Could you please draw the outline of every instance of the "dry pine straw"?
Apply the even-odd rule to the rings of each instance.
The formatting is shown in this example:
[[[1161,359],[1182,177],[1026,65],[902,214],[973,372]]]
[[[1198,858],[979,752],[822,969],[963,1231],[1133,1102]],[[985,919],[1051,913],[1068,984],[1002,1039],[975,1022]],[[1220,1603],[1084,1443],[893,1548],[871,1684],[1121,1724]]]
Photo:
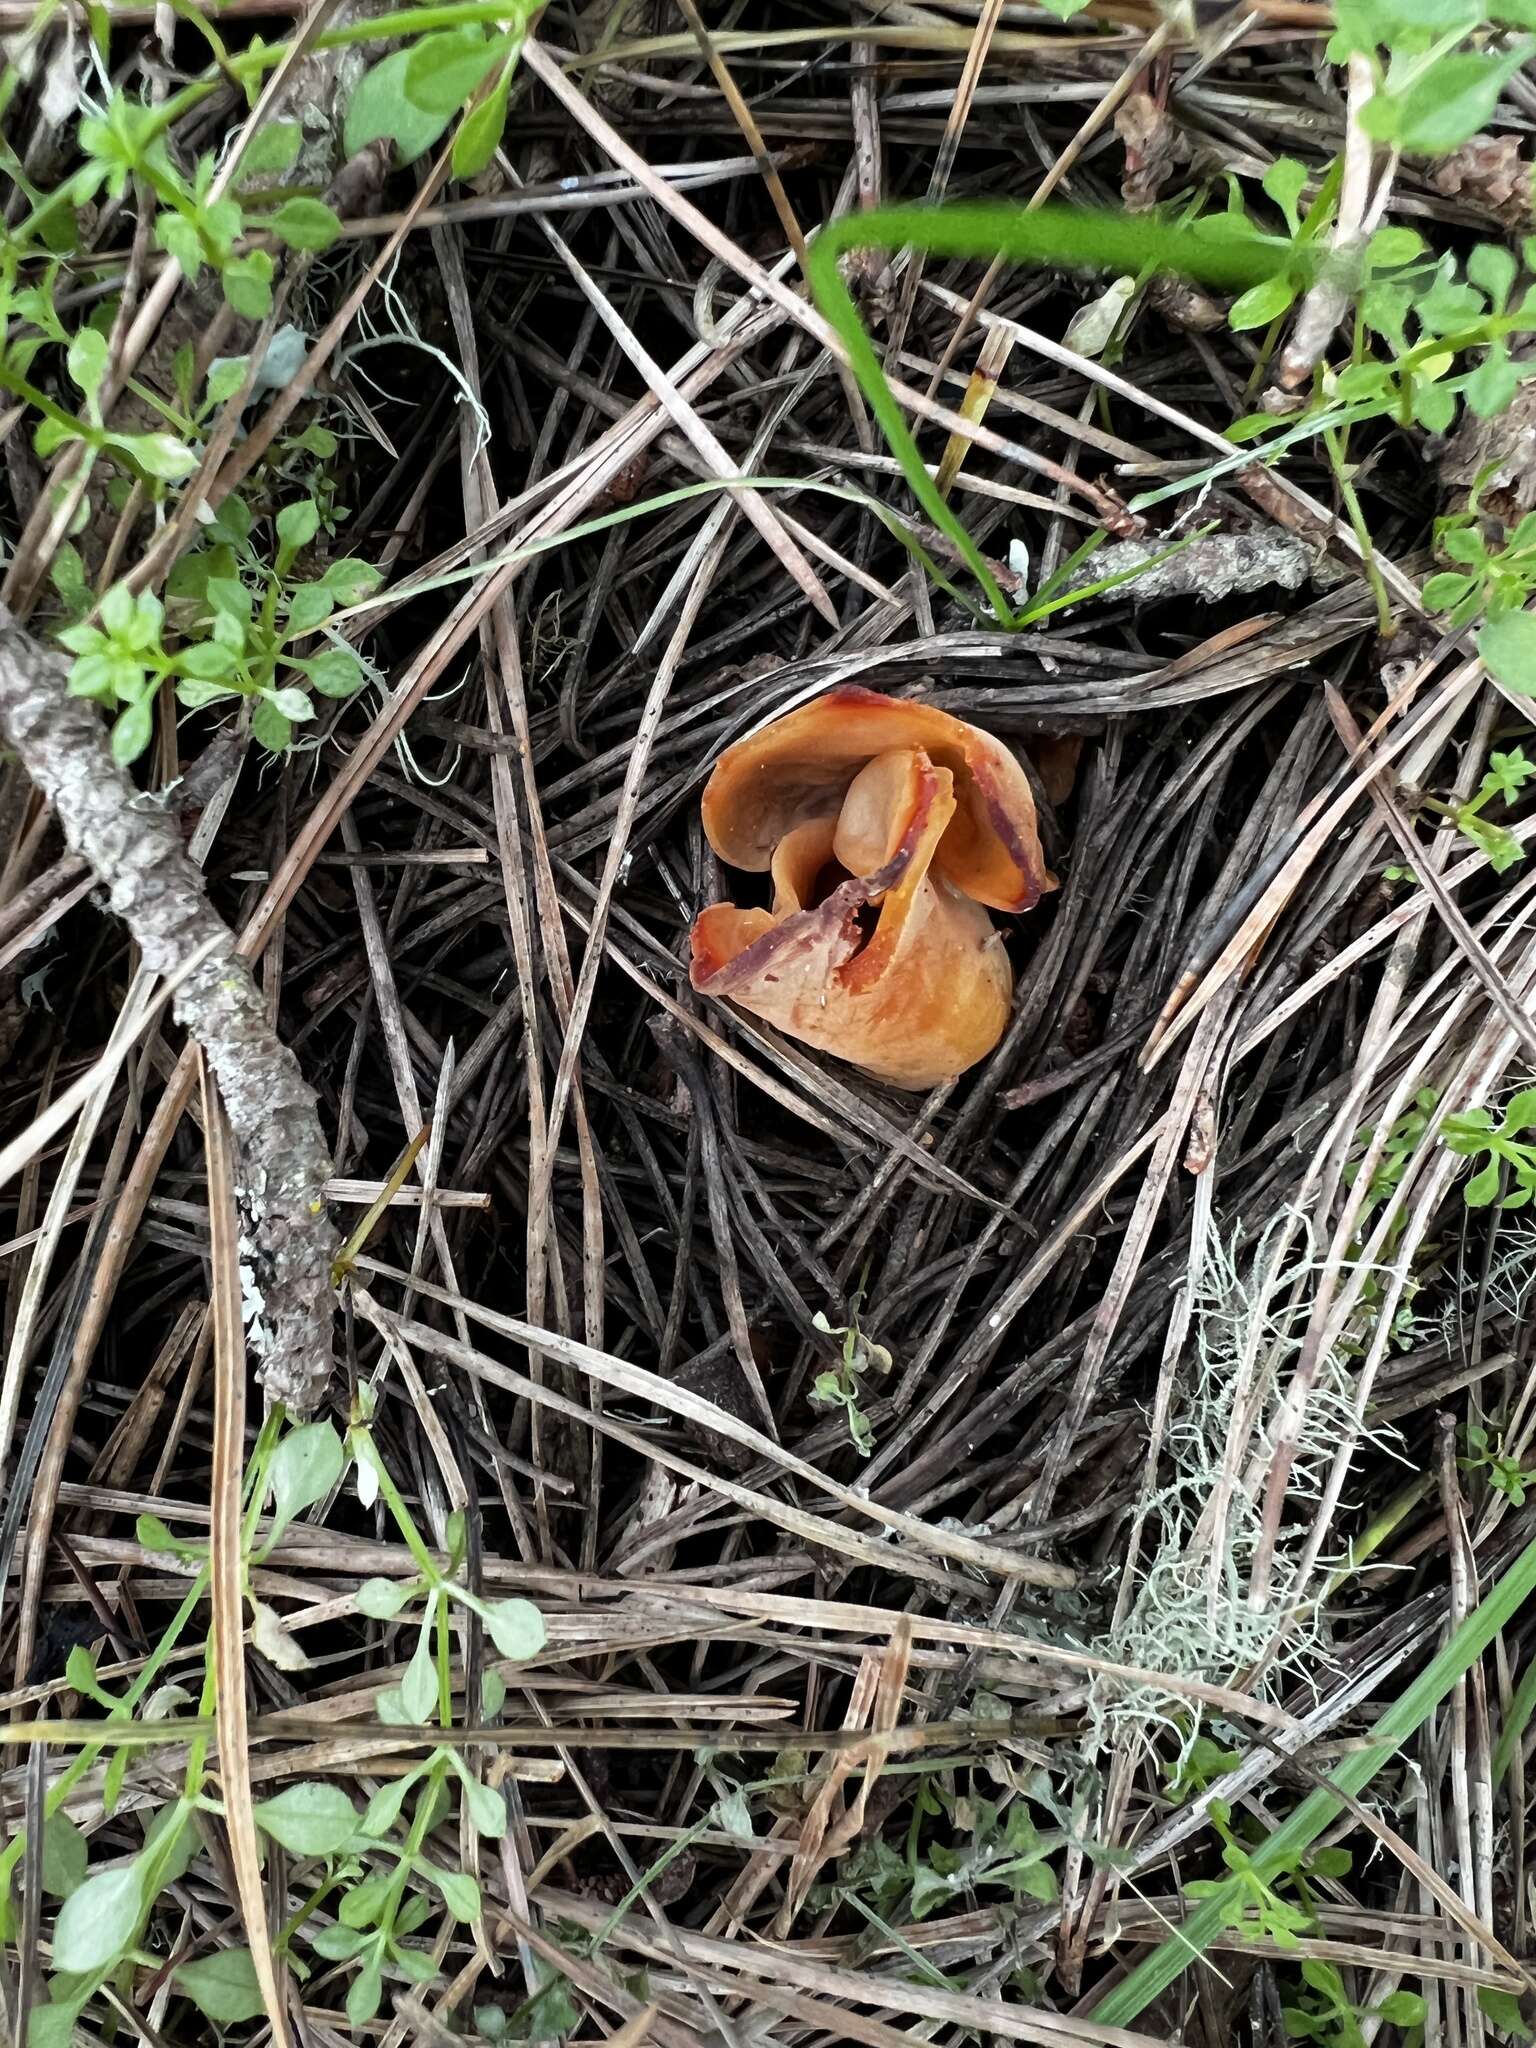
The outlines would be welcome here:
[[[1025,191],[1070,173],[1074,197],[1113,198],[1128,167],[1113,105],[1166,82],[1167,33],[1139,16],[1089,54],[1082,21],[1043,44],[986,8],[784,51],[698,30],[564,69],[572,23],[542,29],[502,190],[395,181],[293,304],[316,339],[302,375],[204,466],[210,500],[249,475],[286,420],[344,422],[345,548],[387,567],[392,604],[357,628],[388,688],[328,717],[316,750],[213,775],[193,847],[321,1106],[339,1204],[383,1196],[411,1139],[431,1133],[373,1228],[339,1332],[345,1383],[378,1382],[380,1451],[429,1530],[462,1505],[478,1584],[538,1600],[550,1640],[473,1748],[514,1806],[507,1856],[480,1855],[490,1951],[544,1957],[618,2039],[777,2038],[1106,2038],[1073,2005],[1162,1931],[1186,1880],[1212,1868],[1207,1794],[1170,1806],[1167,1767],[1200,1719],[1243,1758],[1222,1796],[1272,1824],[1508,1552],[1518,1517],[1445,1458],[1436,1418],[1526,1417],[1522,1239],[1461,1211],[1446,1153],[1428,1145],[1361,1244],[1354,1132],[1391,1123],[1424,1084],[1482,1101],[1527,1064],[1530,884],[1411,817],[1413,789],[1470,792],[1508,718],[1466,660],[1412,624],[1428,507],[1419,455],[1390,443],[1360,486],[1404,630],[1387,666],[1329,477],[1308,460],[1206,497],[1200,515],[1242,533],[1262,508],[1350,573],[1321,583],[1142,611],[1122,596],[1005,638],[927,587],[859,502],[807,493],[705,495],[538,553],[585,520],[703,478],[814,473],[904,502],[797,286],[796,237],[849,198]],[[322,1772],[370,1787],[412,1753],[372,1717],[409,1646],[355,1612],[356,1583],[411,1568],[391,1529],[346,1492],[251,1575],[315,1662],[287,1675],[238,1637],[229,1550],[242,1444],[226,1134],[163,1017],[97,1070],[135,963],[12,774],[0,912],[5,1135],[90,1071],[88,1124],[60,1124],[3,1190],[8,1709],[26,1723],[68,1708],[67,1646],[98,1643],[107,1684],[135,1672],[186,1581],[133,1538],[139,1511],[213,1542],[221,1724],[228,1826],[173,1896],[202,1935],[287,1918],[305,1881],[256,1866],[251,1800]],[[697,829],[697,791],[718,749],[767,716],[846,680],[927,698],[1016,742],[1082,735],[1079,783],[1053,825],[1061,894],[1009,937],[1019,994],[1007,1039],[976,1075],[922,1103],[890,1094],[691,997],[679,965],[687,919],[720,885]],[[973,534],[1000,561],[1016,537],[1046,571],[1129,491],[1210,458],[1250,371],[1240,346],[1141,309],[1116,367],[1054,340],[1084,292],[1052,278],[869,261],[865,295]],[[1363,2002],[1402,1980],[1428,1997],[1433,2038],[1478,2038],[1477,1988],[1519,1988],[1525,1926],[1522,1764],[1495,1786],[1490,1752],[1525,1660],[1518,1636],[1422,1736],[1384,1806],[1349,1817],[1355,1874],[1324,1884],[1306,1953],[1336,1962]],[[925,1751],[949,1788],[1053,1800],[1078,1841],[1053,1859],[1062,1895],[1013,1915],[985,1892],[888,1936],[814,1892],[875,1835],[903,1842]],[[1245,174],[1315,131],[1319,163],[1343,138],[1343,104],[1314,105],[1309,10],[1294,7],[1194,68],[1178,116]],[[1282,1956],[1238,1938],[1148,2030],[1278,2038]],[[808,1387],[840,1357],[815,1315],[886,1345],[894,1365],[860,1387],[876,1446],[866,1465]],[[464,1930],[387,2038],[516,1993]],[[70,1799],[108,1856],[166,1796],[167,1764],[146,1755],[103,1826],[99,1769]],[[765,1777],[789,1740],[815,1778],[755,1805],[754,1845],[706,1822],[719,1779]],[[46,625],[47,510],[19,531],[9,598]],[[176,288],[161,270],[120,337],[119,374],[150,352]],[[584,1961],[569,1930],[603,1924],[632,1876],[684,1849]],[[188,534],[130,529],[118,566],[154,581]],[[1401,177],[1404,215],[1489,229]],[[980,344],[996,390],[948,451]],[[340,2010],[335,1981],[286,1988],[311,2028]],[[487,1647],[466,1639],[454,1697],[468,1726]],[[1382,882],[1408,832],[1428,886]],[[12,1815],[39,1791],[16,1749],[3,1788]],[[1379,1516],[1379,1545],[1360,1570],[1335,1566]],[[647,1963],[652,2010],[618,1973]]]

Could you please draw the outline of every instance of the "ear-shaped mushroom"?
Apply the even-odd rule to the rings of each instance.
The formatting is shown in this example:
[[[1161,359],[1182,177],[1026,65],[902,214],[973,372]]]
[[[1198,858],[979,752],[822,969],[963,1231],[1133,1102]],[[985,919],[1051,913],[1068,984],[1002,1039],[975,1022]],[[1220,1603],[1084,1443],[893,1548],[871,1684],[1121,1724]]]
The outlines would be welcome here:
[[[773,875],[772,911],[718,905],[704,911],[693,926],[691,981],[701,993],[730,998],[783,1031],[902,1087],[924,1090],[981,1060],[1001,1038],[1009,1012],[1013,976],[986,908],[1026,910],[1056,884],[1043,865],[1030,784],[1018,761],[996,739],[938,710],[848,686],[786,716],[722,755],[703,794],[703,823],[711,844],[729,864]]]

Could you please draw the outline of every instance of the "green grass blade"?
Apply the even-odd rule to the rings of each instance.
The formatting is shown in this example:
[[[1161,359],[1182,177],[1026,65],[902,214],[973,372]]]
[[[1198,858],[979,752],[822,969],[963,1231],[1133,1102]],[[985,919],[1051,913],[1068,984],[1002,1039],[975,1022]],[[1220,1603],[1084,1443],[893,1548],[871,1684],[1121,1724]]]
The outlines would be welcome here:
[[[1534,1540],[1413,1682],[1378,1719],[1371,1744],[1346,1756],[1333,1771],[1328,1782],[1314,1789],[1281,1827],[1250,1853],[1251,1868],[1263,1877],[1294,1866],[1314,1840],[1346,1808],[1332,1787],[1352,1797],[1362,1792],[1378,1771],[1446,1697],[1536,1590],[1536,1544]],[[1236,1879],[1229,1881],[1102,2000],[1088,2017],[1099,2025],[1129,2026],[1221,1933],[1241,1885]]]
[[[1007,627],[1019,624],[978,549],[928,474],[838,266],[841,255],[863,247],[895,251],[911,246],[931,255],[1008,260],[1016,264],[1132,274],[1175,274],[1217,289],[1244,290],[1279,273],[1297,274],[1316,264],[1287,240],[1228,229],[1220,218],[1196,225],[1114,211],[1048,205],[1032,211],[1021,206],[967,202],[938,206],[895,206],[843,217],[821,231],[810,249],[806,272],[818,306],[843,343],[860,386],[913,493],[933,524],[951,541],[974,574],[998,620]]]
[[[1507,1720],[1499,1739],[1492,1762],[1492,1774],[1495,1787],[1501,1784],[1509,1770],[1516,1750],[1536,1708],[1536,1660],[1524,1671],[1512,1699]]]

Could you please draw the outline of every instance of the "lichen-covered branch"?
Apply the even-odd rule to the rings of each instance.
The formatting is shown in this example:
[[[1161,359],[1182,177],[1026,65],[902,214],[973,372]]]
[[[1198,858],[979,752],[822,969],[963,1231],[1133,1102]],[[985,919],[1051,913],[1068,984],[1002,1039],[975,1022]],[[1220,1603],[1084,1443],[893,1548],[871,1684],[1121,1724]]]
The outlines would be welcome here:
[[[139,791],[112,756],[97,707],[67,693],[68,661],[41,647],[0,608],[0,740],[14,750],[31,779],[52,803],[69,847],[90,863],[152,972],[168,975],[204,944],[212,947],[205,961],[184,980],[175,998],[175,1015],[205,1050],[236,1137],[249,1335],[268,1394],[302,1413],[316,1404],[331,1371],[332,1261],[338,1244],[322,1200],[331,1165],[315,1102],[293,1055],[272,1031],[249,965],[207,900],[202,875],[186,854],[178,825],[158,800]]]

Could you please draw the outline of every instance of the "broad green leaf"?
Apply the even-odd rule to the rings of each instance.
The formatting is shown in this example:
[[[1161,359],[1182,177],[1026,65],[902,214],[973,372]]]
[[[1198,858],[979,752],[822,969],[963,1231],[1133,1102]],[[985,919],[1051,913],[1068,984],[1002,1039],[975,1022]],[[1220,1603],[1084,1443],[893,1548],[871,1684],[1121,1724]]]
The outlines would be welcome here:
[[[1436,155],[1449,152],[1483,128],[1494,117],[1503,87],[1531,54],[1531,45],[1522,44],[1498,56],[1464,52],[1443,57],[1395,99],[1378,93],[1362,108],[1362,126],[1377,139],[1392,141],[1407,154]],[[1379,128],[1388,108],[1394,112],[1387,125],[1395,132],[1383,134]]]
[[[285,202],[270,218],[269,226],[286,245],[299,250],[322,251],[330,247],[341,234],[341,221],[330,207],[318,199],[296,197]]]
[[[545,1646],[547,1635],[542,1615],[532,1603],[523,1599],[511,1598],[485,1605],[482,1611],[486,1628],[502,1656],[522,1660],[536,1656]]]
[[[228,260],[233,242],[241,233],[244,225],[242,209],[238,201],[227,197],[201,205],[199,211],[199,223],[207,244],[216,261],[222,266]]]
[[[435,1605],[429,1602],[427,1615],[419,1634],[415,1650],[403,1676],[399,1690],[403,1708],[412,1723],[417,1725],[427,1722],[437,1705],[439,1693],[437,1669],[432,1648]]]
[[[234,311],[250,319],[263,319],[272,308],[273,258],[264,250],[254,250],[242,256],[233,258],[222,267],[223,294]]]
[[[302,665],[313,688],[323,695],[332,698],[345,698],[354,695],[364,684],[366,676],[360,661],[349,649],[332,646]]]
[[[355,1597],[358,1611],[372,1618],[383,1620],[392,1619],[414,1597],[415,1589],[413,1582],[374,1577],[361,1582]]]
[[[715,1803],[714,1818],[721,1829],[741,1841],[756,1841],[749,1804],[743,1792],[738,1786]]]
[[[297,158],[302,142],[302,131],[297,123],[289,121],[269,121],[253,136],[240,160],[240,176],[242,180],[281,173],[289,169]]]
[[[197,454],[170,433],[148,433],[144,434],[109,434],[106,438],[108,445],[118,450],[149,476],[158,480],[173,482],[183,479],[197,467]]]
[[[216,641],[192,643],[181,649],[176,656],[177,668],[183,676],[203,681],[219,682],[231,675],[236,665],[237,655],[233,649]]]
[[[270,754],[286,754],[293,743],[293,729],[281,711],[277,711],[263,699],[250,716],[250,736]]]
[[[1440,534],[1440,543],[1445,553],[1450,559],[1471,565],[1479,564],[1487,560],[1487,549],[1481,532],[1474,520],[1464,519],[1445,523]]]
[[[1391,2024],[1402,2027],[1421,2026],[1425,2015],[1425,2002],[1422,1995],[1402,1990],[1387,1995],[1374,2010]]]
[[[111,729],[110,742],[113,758],[122,766],[130,765],[147,749],[153,735],[153,697],[147,695],[120,712]]]
[[[246,356],[217,359],[210,367],[206,382],[207,397],[212,404],[223,404],[235,396],[244,382],[249,362]]]
[[[190,677],[178,681],[177,696],[179,702],[189,709],[199,709],[238,694],[230,685]]]
[[[97,1687],[97,1666],[95,1654],[86,1646],[78,1644],[70,1649],[66,1662],[65,1675],[68,1684],[76,1690],[91,1697]]]
[[[511,48],[511,38],[504,35],[488,39],[477,23],[420,37],[409,51],[403,77],[404,95],[414,107],[429,115],[451,116],[463,107],[491,70]]]
[[[358,1830],[358,1815],[341,1787],[320,1781],[306,1781],[288,1787],[271,1799],[255,1804],[254,1813],[258,1826],[295,1855],[319,1857],[334,1854],[346,1845]]]
[[[384,1784],[372,1797],[361,1824],[361,1831],[373,1839],[382,1839],[393,1831],[413,1782],[412,1776],[405,1776]]]
[[[1412,403],[1414,420],[1429,432],[1444,433],[1454,420],[1456,403],[1455,395],[1439,384],[1416,379],[1413,384]]]
[[[267,699],[282,715],[294,723],[301,723],[312,718],[314,714],[313,707],[305,693],[296,687],[286,687],[267,692]]]
[[[205,588],[207,601],[212,611],[245,621],[252,617],[253,603],[252,594],[246,586],[234,577],[209,576]]]
[[[1506,687],[1520,694],[1536,693],[1536,616],[1526,612],[1509,612],[1488,620],[1477,635],[1478,651],[1489,672]]]
[[[311,1938],[311,1945],[317,1954],[329,1961],[346,1961],[357,1955],[370,1939],[364,1931],[346,1927],[338,1924],[317,1929]]]
[[[443,132],[453,111],[451,107],[443,113],[430,113],[415,105],[406,94],[405,75],[413,51],[408,47],[389,54],[365,74],[353,92],[345,117],[343,143],[346,156],[351,157],[372,142],[386,138],[393,142],[400,161],[408,164],[427,150]]]
[[[146,1907],[144,1857],[137,1857],[125,1864],[87,1878],[65,1901],[56,1919],[52,1948],[55,1967],[74,1975],[94,1977],[105,1973],[134,1942]]]
[[[86,1840],[79,1828],[63,1813],[57,1813],[45,1820],[43,1832],[42,1888],[54,1897],[68,1898],[87,1877],[88,1851]]]
[[[451,168],[454,178],[468,179],[477,175],[489,165],[502,138],[506,122],[511,72],[500,79],[485,99],[467,113],[456,132],[452,148]]]
[[[451,1914],[461,1922],[472,1922],[480,1915],[481,1907],[479,1887],[475,1879],[464,1872],[443,1870],[423,1864],[418,1866],[440,1890]]]
[[[1309,175],[1305,165],[1293,158],[1282,156],[1265,171],[1262,181],[1263,190],[1282,212],[1293,236],[1299,227],[1298,202]]]
[[[195,281],[203,265],[204,255],[201,239],[193,222],[178,213],[167,211],[158,215],[155,225],[156,240],[178,266],[188,281]]]
[[[1496,310],[1502,307],[1514,286],[1518,267],[1514,253],[1502,244],[1492,241],[1478,241],[1467,254],[1465,269],[1468,280],[1485,292]]]
[[[1422,593],[1427,607],[1433,611],[1446,610],[1458,603],[1476,587],[1475,579],[1469,576],[1441,572],[1427,580]]]
[[[312,632],[328,618],[336,607],[337,601],[332,592],[318,584],[306,584],[294,591],[288,605],[284,629],[284,638],[294,637]]]
[[[1497,417],[1507,410],[1518,390],[1520,379],[1515,366],[1502,348],[1491,348],[1485,355],[1481,363],[1466,381],[1465,394],[1467,405],[1480,418],[1487,419]]]
[[[335,596],[338,603],[344,605],[354,604],[377,589],[383,580],[382,573],[371,564],[358,558],[344,557],[329,563],[321,578],[322,585]]]
[[[135,1526],[136,1541],[145,1549],[157,1554],[177,1554],[182,1547],[161,1517],[146,1512],[137,1517]]]
[[[91,592],[85,578],[82,557],[72,543],[65,541],[57,549],[50,567],[50,580],[69,611],[76,615],[90,608]]]
[[[1393,226],[1379,229],[1372,235],[1367,251],[1370,263],[1375,268],[1394,268],[1415,261],[1424,253],[1425,245],[1422,237],[1417,231],[1403,227]]]
[[[1490,1158],[1487,1164],[1465,1184],[1463,1192],[1466,1205],[1470,1208],[1488,1207],[1498,1197],[1500,1180],[1499,1161],[1495,1158]]]
[[[339,1436],[330,1421],[319,1421],[290,1430],[274,1451],[267,1479],[273,1497],[272,1526],[269,1545],[299,1513],[323,1500],[340,1478],[345,1465],[345,1456]],[[279,705],[279,715],[286,716]]]
[[[229,1947],[177,1967],[174,1973],[175,1981],[210,2021],[222,2027],[260,2017],[265,2009],[250,1949],[242,1947]]]
[[[1341,1847],[1329,1847],[1318,1851],[1308,1860],[1307,1869],[1318,1877],[1337,1878],[1350,1874],[1353,1860],[1351,1852]]]
[[[1235,331],[1243,331],[1265,325],[1285,312],[1297,297],[1297,288],[1289,278],[1282,275],[1270,278],[1246,291],[1235,300],[1228,314],[1228,324]]]
[[[393,1873],[379,1872],[353,1885],[343,1895],[337,1909],[338,1920],[348,1928],[361,1929],[376,1924],[389,1903],[392,1886]]]
[[[75,333],[68,348],[66,361],[69,377],[90,401],[96,398],[107,373],[109,350],[106,338],[93,327],[83,326]]]
[[[1527,2041],[1533,2039],[1533,2030],[1524,2017],[1519,1999],[1510,1993],[1483,1986],[1477,1993],[1479,2011],[1512,2040]]]
[[[355,2028],[361,2028],[374,2019],[382,2002],[383,1990],[380,1967],[376,1961],[370,1961],[359,1972],[349,1988],[345,2003],[345,2010],[349,2023]]]
[[[319,509],[313,499],[299,499],[282,508],[276,517],[276,533],[280,544],[278,560],[281,567],[314,539],[319,527]]]
[[[505,1799],[499,1791],[482,1783],[466,1771],[460,1774],[464,1801],[472,1822],[480,1834],[490,1839],[499,1839],[507,1832],[508,1820]]]
[[[29,2048],[74,2048],[75,2026],[86,2001],[82,1999],[54,2000],[40,2006],[34,2006],[29,2017],[27,2040]]]
[[[1055,1900],[1058,1892],[1057,1881],[1051,1868],[1046,1862],[1041,1861],[1029,1864],[1015,1873],[1011,1881],[1015,1890],[1039,1901],[1049,1903]]]

